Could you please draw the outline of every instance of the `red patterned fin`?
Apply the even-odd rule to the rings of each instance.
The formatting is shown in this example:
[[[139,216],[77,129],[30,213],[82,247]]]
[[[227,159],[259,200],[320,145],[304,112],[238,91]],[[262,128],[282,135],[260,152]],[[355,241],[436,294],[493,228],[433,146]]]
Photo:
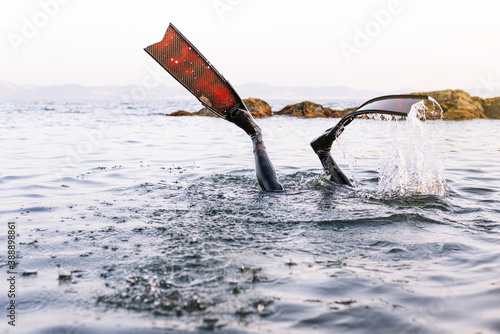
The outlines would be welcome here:
[[[216,113],[225,118],[227,112],[234,106],[241,103],[241,100],[229,83],[224,78],[186,38],[171,24],[170,24],[162,41],[147,47],[145,51],[151,55],[154,59],[195,96],[205,106]]]

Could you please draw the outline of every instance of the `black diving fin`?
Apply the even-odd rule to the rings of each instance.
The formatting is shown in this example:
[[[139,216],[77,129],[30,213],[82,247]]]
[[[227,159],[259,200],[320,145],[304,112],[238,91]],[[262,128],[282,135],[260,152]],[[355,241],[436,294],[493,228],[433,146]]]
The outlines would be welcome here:
[[[333,127],[328,129],[320,136],[312,140],[310,144],[314,151],[318,156],[326,172],[330,175],[331,181],[341,184],[352,186],[351,182],[347,177],[340,169],[333,159],[330,153],[331,147],[333,143],[340,135],[346,126],[359,116],[370,114],[382,114],[396,116],[407,116],[415,104],[423,102],[425,107],[432,111],[437,110],[442,111],[438,103],[430,97],[425,95],[388,95],[372,99],[364,103],[353,112],[345,116]]]

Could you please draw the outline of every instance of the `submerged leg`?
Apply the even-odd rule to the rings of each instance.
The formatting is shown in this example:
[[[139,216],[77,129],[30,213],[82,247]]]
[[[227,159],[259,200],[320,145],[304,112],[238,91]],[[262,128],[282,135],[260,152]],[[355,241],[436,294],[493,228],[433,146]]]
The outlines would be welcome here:
[[[241,128],[251,137],[253,144],[253,151],[255,159],[256,173],[259,184],[264,191],[283,191],[283,187],[279,182],[274,168],[267,154],[265,145],[264,144],[261,130],[255,122],[249,111],[240,108],[236,108],[228,112],[227,119]]]

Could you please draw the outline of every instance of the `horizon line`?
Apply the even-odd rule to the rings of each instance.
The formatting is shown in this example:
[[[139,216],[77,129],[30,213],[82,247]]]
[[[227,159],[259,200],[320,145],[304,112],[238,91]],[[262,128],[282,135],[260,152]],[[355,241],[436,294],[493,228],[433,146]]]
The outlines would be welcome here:
[[[460,90],[465,92],[472,96],[487,98],[496,97],[500,96],[500,91],[496,90],[482,95],[477,89],[459,88],[421,89],[416,89],[408,87],[384,91],[367,88],[355,88],[343,85],[300,86],[292,86],[272,84],[263,82],[256,82],[254,81],[236,85],[234,87],[243,87],[240,89],[245,89],[245,86],[257,86],[268,87],[276,89],[304,89],[311,90],[334,89],[345,89],[351,91],[350,94],[346,92],[341,93],[340,95],[346,94],[345,98],[350,98],[355,97],[349,95],[358,93],[360,96],[364,94],[374,95],[379,94],[383,95],[409,93],[420,93],[453,90]],[[13,86],[22,90],[51,88],[68,87],[76,87],[92,89],[106,88],[107,87],[121,89],[131,88],[131,90],[141,88],[151,93],[156,89],[168,88],[169,89],[183,90],[183,87],[175,84],[171,85],[161,82],[151,88],[147,88],[143,85],[139,84],[115,84],[93,85],[88,85],[80,83],[71,83],[44,85],[30,84],[20,84],[4,80],[0,80],[0,86]],[[292,96],[285,95],[281,98],[291,98]],[[332,97],[326,96],[324,98],[339,98],[339,96]],[[186,91],[184,96],[190,96],[190,93]],[[276,92],[272,93],[269,93],[276,96]],[[316,95],[316,98],[322,98]],[[260,95],[258,94],[250,94],[253,95]],[[246,93],[243,95],[249,95]]]

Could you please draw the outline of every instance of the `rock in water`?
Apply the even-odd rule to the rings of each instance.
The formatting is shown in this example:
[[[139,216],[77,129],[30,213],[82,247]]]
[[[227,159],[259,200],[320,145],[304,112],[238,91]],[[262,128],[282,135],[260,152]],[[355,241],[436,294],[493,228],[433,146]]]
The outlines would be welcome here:
[[[200,116],[206,116],[213,117],[217,117],[215,113],[206,108],[202,108],[197,112],[193,113],[193,115]]]
[[[243,101],[248,109],[251,113],[254,118],[256,118],[267,117],[272,116],[272,111],[270,105],[266,102],[260,99],[256,98],[247,98],[249,99],[244,99]]]
[[[197,112],[190,112],[182,110],[177,111],[169,114],[166,115],[168,116],[207,116],[216,117],[216,115],[212,112],[206,108],[203,108]]]
[[[448,90],[438,91],[423,93],[422,94],[431,96],[440,104],[443,110],[443,119],[448,120],[463,120],[477,118],[487,118],[484,113],[484,110],[482,105],[480,99],[471,97],[469,94],[461,90],[453,90]],[[432,117],[427,118],[432,120]]]
[[[484,113],[488,118],[495,119],[500,119],[500,97],[495,97],[497,98],[490,98],[484,99],[482,104],[484,109]]]
[[[242,100],[243,101],[254,118],[268,117],[272,115],[272,111],[270,105],[266,102],[260,99],[254,98],[250,98]],[[193,112],[193,113],[182,110],[169,114],[169,116],[210,116],[215,117],[216,115],[212,112],[206,108],[203,108],[197,112]]]
[[[169,114],[166,115],[168,116],[190,116],[194,115],[194,114],[187,111],[181,110],[177,111]]]
[[[332,109],[328,107],[323,107],[322,105],[307,101],[306,101],[292,105],[288,105],[281,110],[275,113],[277,115],[287,115],[292,116],[309,118],[326,117],[342,117],[344,113],[340,111]]]

